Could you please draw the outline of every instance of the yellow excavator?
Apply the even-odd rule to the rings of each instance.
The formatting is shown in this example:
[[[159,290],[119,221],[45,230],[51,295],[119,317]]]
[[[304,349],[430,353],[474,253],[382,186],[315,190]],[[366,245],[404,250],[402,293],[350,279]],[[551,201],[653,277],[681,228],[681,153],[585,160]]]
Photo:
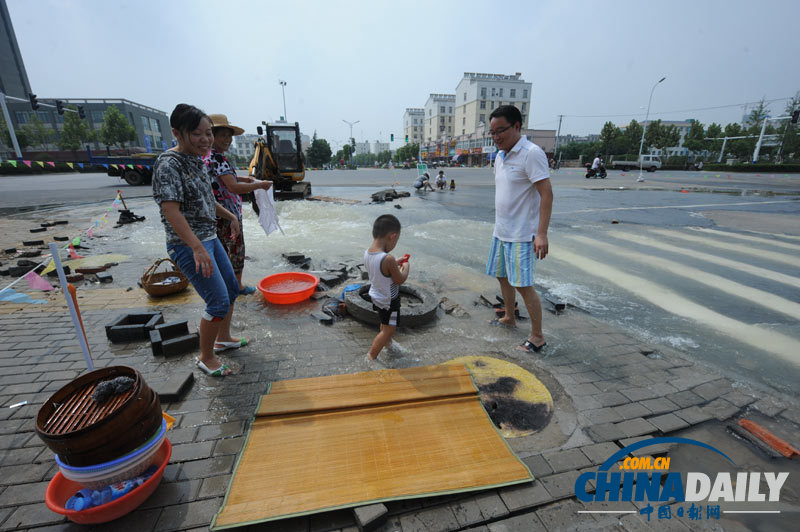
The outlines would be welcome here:
[[[282,123],[266,124],[266,131],[260,126],[256,127],[259,137],[254,143],[255,153],[249,165],[249,176],[263,180],[269,180],[273,182],[274,196],[276,200],[297,199],[305,199],[311,195],[311,184],[303,181],[305,177],[305,170],[299,125],[296,121],[293,125],[282,121]]]

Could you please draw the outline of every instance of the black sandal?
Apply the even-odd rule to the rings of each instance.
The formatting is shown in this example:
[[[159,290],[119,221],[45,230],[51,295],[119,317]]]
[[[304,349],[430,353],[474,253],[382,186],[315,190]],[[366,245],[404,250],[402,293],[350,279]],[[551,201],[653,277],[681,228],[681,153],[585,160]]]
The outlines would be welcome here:
[[[526,340],[518,347],[522,350],[531,353],[538,352],[542,350],[547,344],[546,342],[538,346],[534,345],[533,343],[528,340]]]

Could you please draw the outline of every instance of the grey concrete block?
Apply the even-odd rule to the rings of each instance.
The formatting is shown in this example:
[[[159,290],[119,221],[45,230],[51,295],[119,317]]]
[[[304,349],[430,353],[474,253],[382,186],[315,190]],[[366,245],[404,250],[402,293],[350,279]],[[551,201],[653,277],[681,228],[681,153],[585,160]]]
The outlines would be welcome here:
[[[700,404],[706,401],[701,397],[688,389],[677,393],[667,395],[665,398],[677,404],[681,408],[686,408]]]
[[[659,416],[648,418],[647,421],[658,428],[662,433],[666,434],[670,432],[686,428],[690,425],[679,417],[672,413],[667,413]]]
[[[575,448],[562,451],[558,451],[550,453],[546,453],[543,455],[552,468],[555,474],[565,471],[579,469],[591,465],[590,461],[579,449]]]
[[[555,499],[546,488],[542,480],[502,488],[498,490],[501,499],[510,512],[515,512],[521,510],[539,506]]]
[[[675,411],[680,409],[680,406],[669,400],[664,397],[663,397],[641,401],[641,405],[651,411],[653,415],[658,415]]]
[[[603,442],[583,447],[581,447],[581,450],[587,457],[593,465],[598,465],[602,463],[607,459],[615,452],[621,448],[616,443],[610,442]]]
[[[545,459],[542,455],[534,455],[521,460],[529,467],[535,478],[538,478],[552,474],[553,470],[549,463]]]
[[[716,399],[701,408],[701,409],[721,421],[728,419],[738,414],[740,408],[721,398]]]
[[[784,411],[787,407],[787,405],[782,403],[771,397],[766,397],[755,402],[752,406],[769,417],[773,417]]]
[[[615,392],[609,392],[601,393],[591,396],[595,399],[604,407],[611,407],[624,404],[630,402],[630,400],[618,392],[614,391]]]
[[[626,437],[630,437],[639,436],[652,433],[656,431],[655,427],[642,418],[636,418],[616,424],[616,427],[624,433]]]
[[[384,504],[380,503],[363,506],[353,508],[353,512],[358,530],[362,532],[373,530],[382,524],[386,519],[388,515],[388,509]]]
[[[699,424],[708,420],[712,419],[712,415],[696,406],[692,406],[675,412],[673,413],[691,425]]]
[[[556,500],[574,496],[574,485],[580,473],[579,471],[568,471],[563,473],[552,475],[541,480],[547,492]]]
[[[640,401],[657,397],[659,395],[649,387],[646,388],[642,387],[635,388],[624,389],[620,392],[631,401]]]
[[[626,404],[614,407],[614,412],[620,416],[622,420],[627,420],[652,414],[651,411],[645,407],[642,403],[636,402]]]
[[[490,532],[543,532],[547,530],[542,523],[536,512],[531,512],[520,515],[494,522],[489,524],[487,530]]]
[[[579,417],[583,419],[585,425],[589,425],[601,423],[612,423],[624,420],[612,407],[605,407],[603,408],[590,410],[579,412]]]
[[[617,424],[611,423],[601,423],[585,428],[584,430],[589,437],[596,443],[617,440],[626,435],[621,429],[617,428]]]
[[[474,498],[480,509],[484,520],[489,520],[498,518],[506,515],[510,512],[497,491],[493,490],[477,493]]]
[[[160,312],[141,312],[120,315],[111,322],[105,325],[106,336],[111,342],[116,343],[144,340],[148,339],[150,331],[158,324],[163,323],[164,319]]]
[[[734,390],[720,397],[729,402],[737,407],[742,408],[756,401],[756,398],[750,395],[741,392],[737,390]]]
[[[450,503],[451,508],[460,526],[463,527],[475,525],[483,522],[484,520],[480,507],[474,497],[467,497]]]
[[[447,531],[456,530],[460,527],[452,510],[448,504],[443,506],[433,507],[424,509],[412,514],[407,514],[400,516],[400,523],[403,532],[426,532],[434,530],[439,531]]]
[[[194,374],[190,371],[185,372],[177,371],[165,380],[148,381],[149,386],[159,395],[159,401],[163,404],[182,400],[184,396],[191,388],[194,381]]]
[[[730,381],[726,379],[720,379],[703,384],[694,388],[692,391],[707,401],[710,401],[730,392],[732,390]]]

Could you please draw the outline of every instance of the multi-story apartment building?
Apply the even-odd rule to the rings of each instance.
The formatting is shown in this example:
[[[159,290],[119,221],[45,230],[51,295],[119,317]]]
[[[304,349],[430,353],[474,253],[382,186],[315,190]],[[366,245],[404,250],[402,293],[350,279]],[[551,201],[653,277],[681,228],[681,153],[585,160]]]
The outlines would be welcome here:
[[[453,122],[455,102],[456,98],[454,94],[439,94],[431,93],[424,107],[424,126],[423,135],[425,141],[433,141],[447,137],[452,138],[454,134],[454,122]]]
[[[455,136],[469,135],[475,133],[482,123],[488,127],[489,116],[493,110],[501,105],[508,104],[515,105],[522,113],[522,129],[527,129],[530,115],[531,95],[532,84],[521,79],[521,72],[509,75],[465,72],[456,89],[455,125],[454,132]]]
[[[385,151],[390,151],[390,143],[386,143],[382,142],[376,140],[373,144],[373,148],[372,152],[376,154],[379,154]]]
[[[403,117],[403,140],[407,139],[410,144],[417,144],[421,142],[423,138],[423,134],[425,118],[425,110],[421,108],[406,108]]]
[[[255,134],[245,134],[234,137],[234,143],[229,150],[239,157],[249,160],[255,155],[255,141],[260,137]]]
[[[371,153],[370,148],[370,144],[367,140],[362,142],[356,142],[355,149],[355,155],[367,154]]]

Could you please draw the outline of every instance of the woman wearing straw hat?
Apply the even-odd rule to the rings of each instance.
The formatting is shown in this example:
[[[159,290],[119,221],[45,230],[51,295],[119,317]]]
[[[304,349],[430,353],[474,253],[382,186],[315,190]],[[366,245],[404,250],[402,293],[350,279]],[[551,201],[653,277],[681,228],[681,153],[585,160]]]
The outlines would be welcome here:
[[[233,137],[245,133],[242,128],[232,125],[225,114],[209,114],[214,138],[212,149],[206,161],[213,179],[212,186],[216,200],[227,209],[237,216],[240,228],[242,225],[242,203],[241,196],[260,188],[267,189],[272,185],[272,181],[261,181],[248,177],[239,177],[223,153],[229,149]],[[233,233],[230,221],[220,217],[217,222],[217,235],[227,252],[240,286],[240,294],[249,295],[256,291],[254,287],[242,285],[242,274],[244,265],[245,249],[243,230]],[[218,352],[246,345],[246,339],[241,339],[239,343],[235,341],[225,342],[218,342],[214,349]]]

